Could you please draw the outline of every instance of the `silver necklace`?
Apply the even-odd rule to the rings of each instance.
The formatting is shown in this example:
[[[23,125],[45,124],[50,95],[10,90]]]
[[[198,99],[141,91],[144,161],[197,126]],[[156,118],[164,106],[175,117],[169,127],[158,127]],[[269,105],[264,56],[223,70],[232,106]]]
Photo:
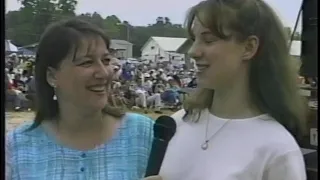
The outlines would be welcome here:
[[[218,134],[219,131],[230,122],[231,119],[227,120],[219,129],[210,136],[210,138],[208,138],[208,133],[209,119],[209,115],[208,113],[206,128],[205,140],[203,143],[202,142],[201,149],[205,151],[206,150],[209,148],[209,143],[212,138],[217,134]]]

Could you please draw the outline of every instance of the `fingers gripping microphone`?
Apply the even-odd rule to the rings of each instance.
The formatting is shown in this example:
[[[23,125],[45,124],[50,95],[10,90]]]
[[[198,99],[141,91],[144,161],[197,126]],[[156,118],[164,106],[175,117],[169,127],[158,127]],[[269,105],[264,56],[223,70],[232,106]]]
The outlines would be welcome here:
[[[168,144],[171,139],[175,133],[176,131],[176,124],[173,118],[172,118],[168,116],[161,116],[155,121],[154,128],[154,138],[151,151],[149,158],[146,172],[145,177],[156,175],[159,173],[163,159],[165,155]]]

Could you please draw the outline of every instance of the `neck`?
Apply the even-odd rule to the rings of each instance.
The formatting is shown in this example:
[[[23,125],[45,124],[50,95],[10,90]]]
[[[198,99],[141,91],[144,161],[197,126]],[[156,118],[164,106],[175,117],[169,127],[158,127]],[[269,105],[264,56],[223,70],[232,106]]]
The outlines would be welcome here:
[[[101,112],[102,111],[97,111],[93,112],[93,111],[80,110],[74,106],[72,105],[63,105],[63,103],[61,103],[60,105],[59,103],[60,117],[58,127],[60,130],[65,131],[69,133],[78,133],[76,134],[85,133],[96,132],[102,129],[103,125],[103,116]]]
[[[219,117],[229,119],[241,119],[253,117],[261,114],[253,104],[250,96],[250,92],[249,87],[248,78],[241,78],[245,80],[239,81],[240,80],[235,81],[232,85],[226,88],[219,89],[215,89],[214,96],[212,101],[212,105],[210,109],[210,112]]]

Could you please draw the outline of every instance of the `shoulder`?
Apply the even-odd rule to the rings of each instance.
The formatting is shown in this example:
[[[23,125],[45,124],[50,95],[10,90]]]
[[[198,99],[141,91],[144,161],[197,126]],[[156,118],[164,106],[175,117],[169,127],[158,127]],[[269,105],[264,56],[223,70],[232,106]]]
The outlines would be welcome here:
[[[33,122],[34,121],[30,121],[26,122],[21,124],[21,125],[14,129],[8,132],[6,136],[6,140],[10,143],[15,143],[29,139],[35,137],[39,137],[40,133],[39,129],[37,128],[33,130],[27,130],[32,126]]]
[[[154,122],[151,118],[137,113],[126,113],[126,114],[124,118],[130,125],[137,126],[149,127],[150,126],[152,127]]]
[[[264,141],[264,148],[267,153],[268,157],[269,157],[267,162],[265,171],[271,179],[305,179],[305,163],[303,157],[302,149],[299,146],[292,134],[283,126],[274,119],[270,121],[266,121],[262,122],[263,127],[260,132],[264,134],[268,134],[263,141]]]
[[[137,148],[143,148],[146,155],[150,153],[153,137],[153,127],[154,121],[150,118],[146,116],[140,114],[132,113],[127,113],[124,118],[123,134],[122,135],[130,141],[131,146],[131,150]]]
[[[260,129],[262,133],[268,133],[270,138],[265,138],[269,141],[279,146],[281,145],[283,149],[282,148],[282,152],[287,149],[289,151],[300,149],[297,143],[295,138],[293,136],[286,128],[273,118],[269,116],[268,115],[269,119],[264,120],[260,121]]]
[[[296,152],[302,155],[301,150],[296,140],[293,136],[286,128],[273,118],[271,116],[267,115],[266,114],[265,118],[260,119],[257,121],[253,121],[249,124],[250,123],[246,124],[250,127],[247,128],[252,130],[252,136],[257,136],[253,138],[251,138],[252,140],[256,139],[256,140],[260,139],[261,140],[259,144],[261,145],[260,148],[264,150],[266,152],[271,156],[276,157],[282,156],[286,154],[293,154],[290,152]]]
[[[140,114],[134,113],[126,113],[124,120],[127,128],[132,132],[134,131],[134,134],[137,134],[147,136],[151,136],[153,133],[153,126],[154,122],[151,118]]]
[[[35,145],[40,145],[43,140],[44,140],[45,136],[45,134],[39,129],[41,128],[36,128],[32,130],[29,130],[33,122],[34,121],[30,121],[24,123],[16,128],[10,131],[6,134],[6,147],[12,156],[17,153],[20,153],[21,151],[26,152],[30,150],[35,146],[31,146],[34,144]]]

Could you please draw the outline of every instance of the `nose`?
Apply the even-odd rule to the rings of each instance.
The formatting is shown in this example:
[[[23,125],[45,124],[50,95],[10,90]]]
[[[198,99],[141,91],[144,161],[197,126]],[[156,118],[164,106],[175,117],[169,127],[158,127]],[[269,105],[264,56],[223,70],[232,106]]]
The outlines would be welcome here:
[[[107,66],[102,63],[103,62],[97,62],[95,66],[94,77],[98,79],[105,79],[109,77],[112,73],[113,70],[112,70],[111,66]]]
[[[202,55],[201,49],[199,47],[196,43],[193,43],[190,49],[189,48],[188,55],[192,58],[196,60],[201,58],[199,57],[203,56]]]

